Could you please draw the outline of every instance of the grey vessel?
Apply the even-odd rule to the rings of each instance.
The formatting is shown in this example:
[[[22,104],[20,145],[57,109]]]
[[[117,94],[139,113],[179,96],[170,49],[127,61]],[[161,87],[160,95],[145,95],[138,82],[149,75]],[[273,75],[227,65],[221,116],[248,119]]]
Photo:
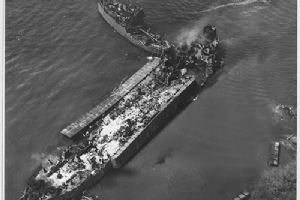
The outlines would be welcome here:
[[[127,39],[136,46],[140,47],[146,51],[155,55],[161,55],[164,50],[170,46],[167,40],[163,39],[159,34],[153,32],[144,21],[145,14],[141,7],[136,4],[126,4],[111,0],[102,0],[98,2],[98,10],[102,17],[108,24],[114,28],[114,30]]]

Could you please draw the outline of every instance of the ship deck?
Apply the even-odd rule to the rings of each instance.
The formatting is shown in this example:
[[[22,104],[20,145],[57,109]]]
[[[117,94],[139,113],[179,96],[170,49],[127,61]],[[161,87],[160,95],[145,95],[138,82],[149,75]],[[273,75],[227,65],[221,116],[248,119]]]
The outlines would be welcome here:
[[[147,63],[127,80],[116,89],[112,92],[110,96],[102,102],[100,103],[87,113],[74,122],[69,125],[59,132],[69,138],[73,138],[80,133],[82,133],[88,130],[88,127],[93,125],[93,123],[107,112],[128,93],[138,84],[148,76],[160,63],[161,59],[155,56],[152,61]]]

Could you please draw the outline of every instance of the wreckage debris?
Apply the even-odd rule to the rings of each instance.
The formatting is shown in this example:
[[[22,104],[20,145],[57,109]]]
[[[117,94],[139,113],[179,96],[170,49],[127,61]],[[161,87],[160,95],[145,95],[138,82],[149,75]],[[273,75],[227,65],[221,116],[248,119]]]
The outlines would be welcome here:
[[[293,134],[291,134],[284,137],[284,138],[280,140],[280,144],[285,148],[288,150],[295,152],[297,151],[297,136]]]
[[[238,196],[233,199],[234,200],[249,200],[251,196],[251,194],[250,193],[245,191],[245,192],[240,193]]]
[[[295,107],[287,105],[279,104],[278,106],[277,104],[274,110],[275,114],[281,119],[279,120],[290,119],[296,119],[297,115],[297,111]]]
[[[91,195],[93,194],[87,193],[85,190],[82,194],[81,198],[79,199],[82,200],[100,200],[100,197],[96,195]]]

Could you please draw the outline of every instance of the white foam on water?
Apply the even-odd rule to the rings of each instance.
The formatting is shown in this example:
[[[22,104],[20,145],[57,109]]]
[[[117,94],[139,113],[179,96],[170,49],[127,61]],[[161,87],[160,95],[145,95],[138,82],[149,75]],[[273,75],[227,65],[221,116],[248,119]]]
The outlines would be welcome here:
[[[207,12],[214,11],[219,9],[228,7],[243,6],[255,3],[263,3],[268,4],[271,2],[268,0],[246,0],[242,1],[236,0],[230,3],[224,4],[217,6],[201,11],[199,12]]]

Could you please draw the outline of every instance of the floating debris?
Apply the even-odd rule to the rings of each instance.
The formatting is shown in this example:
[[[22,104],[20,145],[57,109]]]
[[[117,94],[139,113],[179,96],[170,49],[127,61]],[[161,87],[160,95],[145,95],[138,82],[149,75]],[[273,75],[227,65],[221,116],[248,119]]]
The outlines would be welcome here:
[[[246,200],[250,199],[251,196],[250,192],[243,192],[238,195],[238,196],[233,199],[234,200]]]
[[[81,196],[80,200],[100,200],[100,197],[96,195],[88,194],[90,193],[83,192],[82,196]]]
[[[295,107],[281,104],[277,105],[276,106],[274,109],[274,113],[277,115],[275,117],[279,118],[280,120],[289,119],[296,119],[297,117],[297,111]]]
[[[295,152],[297,151],[297,136],[293,134],[291,134],[286,136],[285,137],[285,138],[281,140],[280,141],[281,145],[288,150]]]

